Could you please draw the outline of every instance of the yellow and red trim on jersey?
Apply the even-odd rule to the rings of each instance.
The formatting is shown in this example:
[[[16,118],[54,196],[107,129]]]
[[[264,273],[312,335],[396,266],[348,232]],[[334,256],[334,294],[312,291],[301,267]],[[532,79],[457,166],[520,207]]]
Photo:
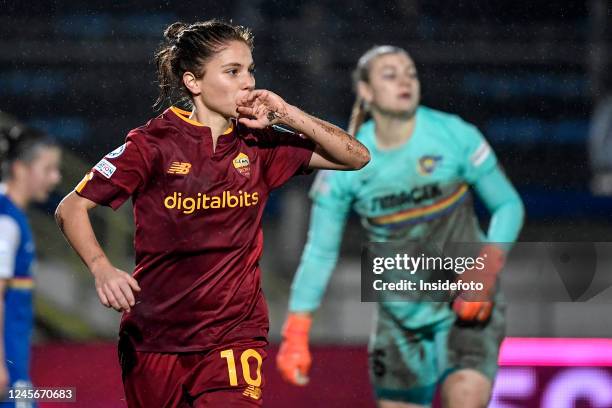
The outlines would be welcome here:
[[[81,192],[86,185],[93,177],[93,171],[89,171],[84,177],[77,185],[74,190],[78,193],[82,193]]]
[[[190,118],[192,112],[187,111],[176,107],[171,105],[170,109],[173,113],[177,115],[178,117],[186,122],[199,127],[203,127],[207,125],[205,125],[196,120]],[[233,128],[233,122],[223,134],[228,134],[232,132]]]
[[[469,189],[466,184],[461,184],[455,191],[448,196],[432,204],[422,207],[406,209],[392,214],[370,218],[369,221],[372,225],[381,226],[392,228],[425,221],[435,218],[446,213],[454,208],[467,196]]]
[[[20,277],[18,278],[14,278],[8,279],[7,287],[12,289],[25,290],[32,290],[34,286],[34,281],[32,278],[28,277]]]

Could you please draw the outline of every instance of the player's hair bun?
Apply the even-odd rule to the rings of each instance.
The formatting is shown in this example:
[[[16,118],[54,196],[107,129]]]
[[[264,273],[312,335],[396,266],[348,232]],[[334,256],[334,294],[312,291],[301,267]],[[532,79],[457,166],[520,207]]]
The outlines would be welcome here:
[[[6,157],[12,146],[15,145],[20,138],[23,132],[23,127],[19,125],[17,125],[10,127],[0,127],[0,160]]]
[[[178,42],[179,37],[184,30],[187,29],[188,25],[182,22],[175,22],[166,28],[164,32],[164,36],[170,43],[174,43]]]

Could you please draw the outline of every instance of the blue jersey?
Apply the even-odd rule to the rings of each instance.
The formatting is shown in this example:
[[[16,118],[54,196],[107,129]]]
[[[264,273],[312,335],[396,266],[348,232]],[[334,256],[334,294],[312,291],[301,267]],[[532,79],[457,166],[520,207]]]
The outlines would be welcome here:
[[[35,260],[35,248],[30,227],[25,214],[4,194],[0,194],[0,279],[5,279],[7,283],[4,295],[4,340],[6,364],[11,385],[22,384],[29,381],[30,345],[33,326],[33,279],[32,266]]]
[[[371,151],[371,162],[361,170],[352,172],[326,171],[320,172],[310,194],[314,202],[308,240],[297,275],[293,284],[289,308],[293,311],[313,311],[318,305],[336,260],[345,220],[351,207],[359,215],[371,242],[428,242],[442,248],[449,242],[511,242],[515,240],[522,223],[522,204],[515,190],[498,167],[496,156],[478,129],[457,116],[424,107],[417,109],[414,131],[407,142],[395,149],[380,149],[377,144],[374,121],[365,122],[356,137]],[[387,308],[405,327],[416,328],[455,318],[447,304],[431,302],[382,302],[381,306]],[[472,191],[476,192],[491,212],[492,216],[488,234],[481,230],[474,212],[472,201]]]

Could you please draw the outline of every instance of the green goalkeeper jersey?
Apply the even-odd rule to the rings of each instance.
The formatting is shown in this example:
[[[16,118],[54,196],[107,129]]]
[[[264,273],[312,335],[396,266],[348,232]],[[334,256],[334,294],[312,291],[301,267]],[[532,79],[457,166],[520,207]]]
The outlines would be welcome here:
[[[496,156],[478,129],[457,116],[420,106],[416,113],[415,127],[412,135],[402,146],[392,149],[381,149],[377,146],[374,121],[364,123],[356,136],[371,151],[371,162],[361,170],[352,172],[323,171],[319,173],[310,193],[313,203],[308,239],[292,288],[290,302],[290,311],[313,311],[318,307],[336,262],[346,220],[351,208],[358,214],[371,242],[420,242],[435,243],[440,249],[448,242],[476,242],[483,241],[511,243],[515,240],[522,224],[523,206],[517,193],[498,166]],[[452,318],[452,312],[445,302],[384,302],[380,304],[401,321],[404,327],[414,329]],[[472,195],[473,191],[480,197],[491,214],[488,233],[482,232],[474,212]]]

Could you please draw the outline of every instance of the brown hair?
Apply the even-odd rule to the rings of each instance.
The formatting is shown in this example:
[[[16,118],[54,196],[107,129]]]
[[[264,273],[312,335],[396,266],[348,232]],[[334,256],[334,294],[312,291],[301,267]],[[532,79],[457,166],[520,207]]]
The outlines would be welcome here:
[[[176,22],[167,27],[164,32],[164,41],[155,55],[160,92],[159,96],[155,103],[154,107],[159,107],[163,102],[180,93],[184,99],[190,100],[191,95],[183,83],[182,77],[185,72],[192,72],[198,79],[204,75],[204,65],[214,54],[218,52],[230,41],[242,41],[253,50],[253,34],[248,28],[214,19],[190,24]]]
[[[11,127],[0,127],[0,180],[4,181],[9,179],[13,176],[12,171],[12,164],[19,161],[29,164],[35,160],[40,150],[48,148],[60,148],[55,140],[45,133],[36,129],[17,124]]]
[[[361,126],[365,121],[368,114],[368,110],[366,104],[358,94],[357,86],[360,81],[368,83],[371,65],[373,60],[380,56],[390,54],[402,54],[409,56],[406,50],[395,46],[384,45],[382,46],[376,46],[370,49],[361,56],[352,75],[354,89],[357,96],[351,112],[348,129],[348,133],[355,136]]]

